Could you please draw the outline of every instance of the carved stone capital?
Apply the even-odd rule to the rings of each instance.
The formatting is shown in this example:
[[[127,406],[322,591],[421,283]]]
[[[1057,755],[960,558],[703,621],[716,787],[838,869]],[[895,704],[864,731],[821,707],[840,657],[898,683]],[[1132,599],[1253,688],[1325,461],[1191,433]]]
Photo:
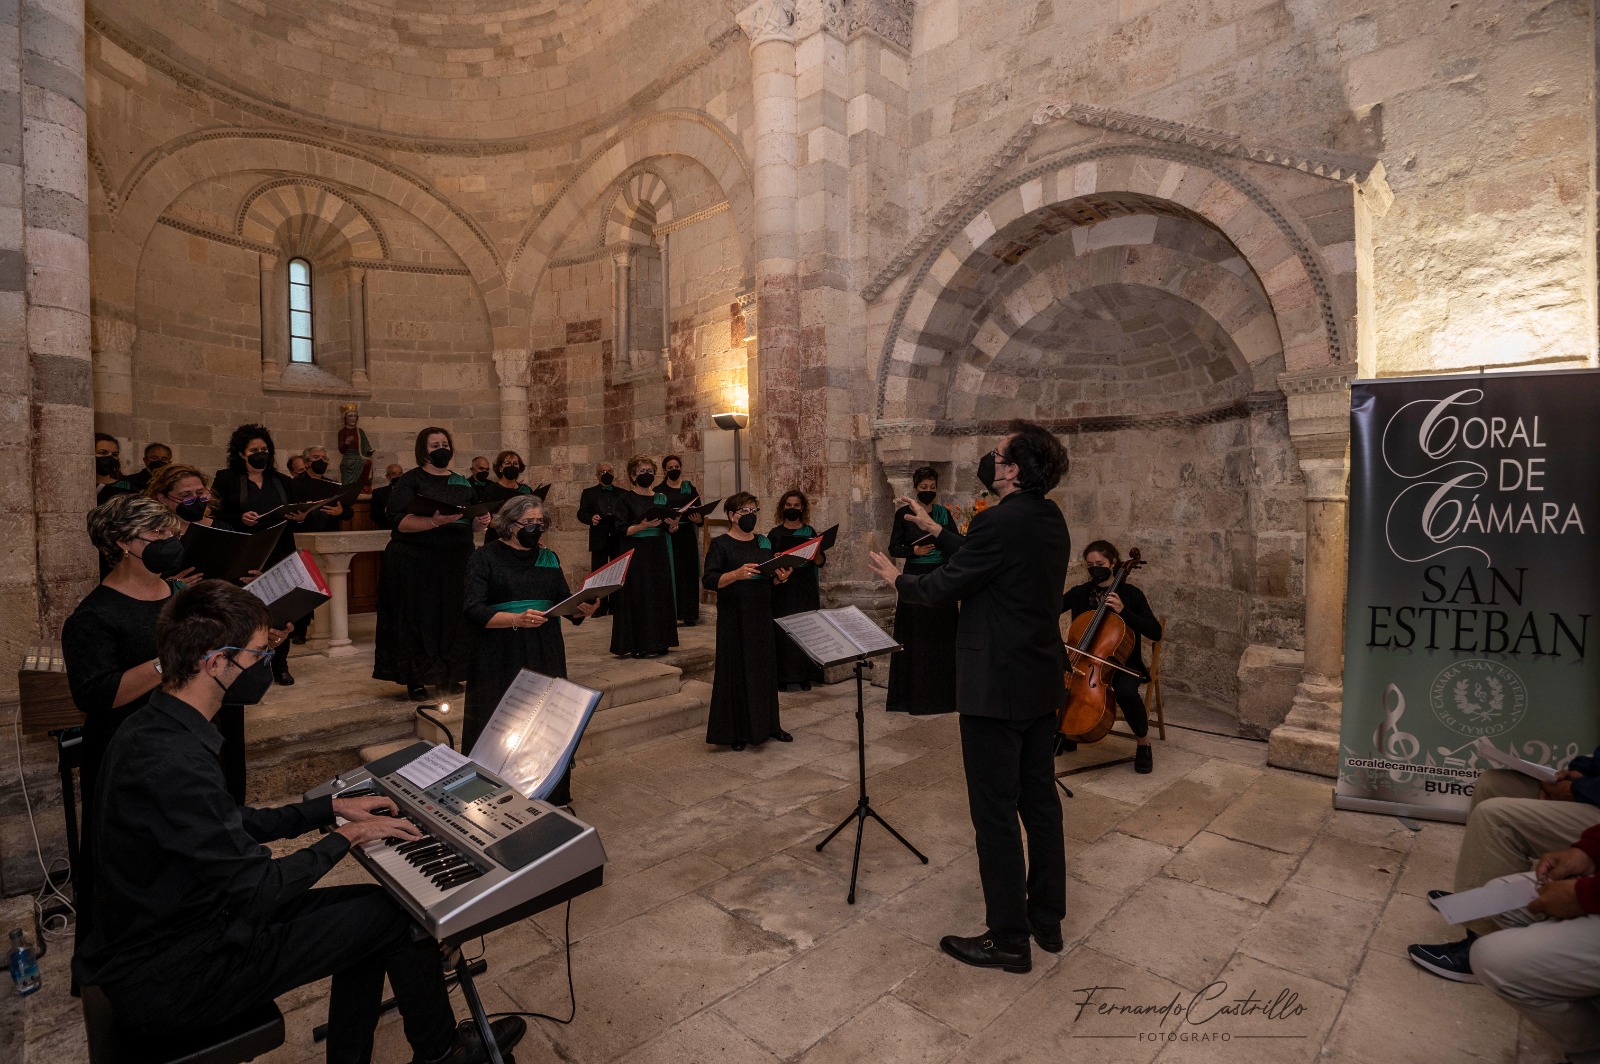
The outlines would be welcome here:
[[[769,41],[776,41],[793,44],[796,40],[795,19],[796,0],[757,0],[739,13],[737,20],[740,27],[748,37],[752,48]]]
[[[758,317],[756,293],[752,290],[740,293],[737,297],[744,323],[744,342],[751,345],[757,341],[758,333]]]
[[[847,29],[847,9],[861,0],[796,0],[794,7],[794,18],[793,31],[795,40],[803,40],[820,31],[825,31],[843,39]]]
[[[526,388],[529,383],[529,355],[526,349],[505,349],[492,352],[500,387],[517,387]]]
[[[1349,385],[1355,371],[1354,364],[1341,364],[1308,370],[1288,372],[1278,376],[1277,381],[1287,400],[1289,436],[1304,469],[1308,462],[1335,460],[1342,466],[1348,449],[1350,408]]]
[[[872,34],[903,51],[910,52],[915,4],[914,0],[850,0],[847,13],[847,32],[850,39],[863,32]]]

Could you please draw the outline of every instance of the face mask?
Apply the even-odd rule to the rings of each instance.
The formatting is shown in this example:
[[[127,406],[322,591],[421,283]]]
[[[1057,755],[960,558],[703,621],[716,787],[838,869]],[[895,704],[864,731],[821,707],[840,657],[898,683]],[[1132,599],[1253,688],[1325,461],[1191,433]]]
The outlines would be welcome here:
[[[738,528],[747,533],[752,532],[756,526],[757,518],[757,514],[751,513],[740,515],[737,521]]]
[[[655,478],[654,473],[647,471],[643,471],[634,477],[634,481],[640,488],[648,488],[654,482]]]
[[[1101,566],[1097,565],[1088,567],[1088,573],[1091,581],[1097,584],[1108,580],[1112,575],[1112,569],[1106,566]]]
[[[782,517],[787,521],[799,521],[803,516],[803,510],[795,507],[788,507],[783,510]]]
[[[935,500],[937,496],[937,491],[931,490],[919,490],[916,494],[918,501],[925,506],[931,505]]]
[[[246,457],[246,461],[250,467],[259,470],[266,469],[270,461],[271,457],[269,452],[262,451],[250,454]]]
[[[176,514],[182,519],[189,522],[196,522],[201,520],[205,517],[208,506],[209,500],[197,498],[192,500],[185,500],[176,505]]]
[[[681,470],[676,468],[670,468],[665,471],[666,480],[675,481],[681,477]]]
[[[327,460],[319,459],[310,462],[309,467],[312,473],[320,476],[326,472],[329,464]]]
[[[537,549],[544,530],[542,525],[529,525],[518,530],[517,539],[521,546],[528,549]]]
[[[614,480],[614,475],[610,472],[606,472],[601,474],[600,475],[599,480],[602,485],[608,486],[613,484]]]
[[[473,478],[480,483],[487,483],[490,478],[490,474],[488,470],[481,470],[473,473]]]
[[[443,469],[448,467],[453,457],[453,450],[449,447],[441,447],[428,452],[427,459],[435,468]]]
[[[513,464],[505,466],[501,471],[501,475],[503,479],[516,480],[520,477],[523,471],[521,467]]]
[[[96,456],[95,465],[97,475],[106,476],[116,475],[120,470],[120,461],[118,456]]]
[[[158,574],[179,571],[183,566],[185,553],[182,541],[176,537],[147,543],[141,557],[142,562],[148,570]]]
[[[993,491],[994,485],[996,462],[993,452],[984,455],[980,460],[977,473],[978,478],[986,490]]]
[[[273,676],[270,665],[270,659],[262,659],[255,664],[243,669],[230,685],[223,686],[220,681],[216,681],[224,691],[224,701],[231,705],[253,705],[258,703],[271,688],[273,683]]]
[[[160,458],[151,460],[146,463],[147,468],[153,473],[163,468],[169,464],[169,460]]]

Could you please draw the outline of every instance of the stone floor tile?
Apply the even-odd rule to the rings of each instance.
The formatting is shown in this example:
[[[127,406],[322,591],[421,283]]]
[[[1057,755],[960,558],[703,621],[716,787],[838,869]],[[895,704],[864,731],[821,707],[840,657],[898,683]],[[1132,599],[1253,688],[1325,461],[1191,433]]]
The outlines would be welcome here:
[[[1222,782],[1214,783],[1197,780],[1192,774],[1175,782],[1149,799],[1136,812],[1119,823],[1118,830],[1126,834],[1174,847],[1183,847],[1238,796],[1239,788]]]
[[[1111,890],[1119,895],[1126,894],[1151,877],[1171,859],[1174,852],[1171,848],[1116,832],[1111,832],[1078,853],[1068,867],[1070,873],[1096,886]]]
[[[881,803],[868,792],[874,808],[893,826],[915,844],[924,836],[934,834],[965,846],[974,846],[974,834],[966,791],[953,780],[945,779],[926,787],[911,791]]]
[[[1223,1060],[1230,1064],[1293,1064],[1318,1060],[1326,1032],[1332,1027],[1345,998],[1344,991],[1248,957],[1235,956],[1215,982],[1192,997],[1183,1022],[1158,1058],[1160,1064],[1207,1064]]]
[[[1107,832],[1138,810],[1136,805],[1087,791],[1075,790],[1072,798],[1062,798],[1064,832],[1066,836],[1090,843],[1097,841]]]
[[[1457,925],[1448,924],[1424,896],[1397,891],[1389,898],[1368,944],[1369,949],[1405,958],[1408,945],[1420,943],[1440,943],[1456,941],[1466,937],[1465,929]]]
[[[1423,820],[1423,830],[1417,834],[1397,886],[1399,891],[1424,896],[1431,889],[1453,889],[1456,862],[1465,830],[1463,825]]]
[[[898,743],[896,735],[873,742],[869,740],[867,751],[868,774],[883,771],[903,763],[928,755],[930,751],[924,746]],[[852,783],[857,781],[859,774],[859,754],[853,743],[844,748],[831,755],[805,762],[809,767]]]
[[[776,1064],[778,1059],[744,1035],[714,1010],[706,1010],[696,1014],[644,1045],[627,1053],[625,1058],[628,1064]]]
[[[775,817],[809,804],[846,786],[844,782],[834,776],[804,766],[793,768],[769,779],[757,781],[732,793],[732,797],[765,818]]]
[[[721,865],[698,852],[672,858],[621,880],[609,880],[597,889],[572,900],[571,928],[572,940],[576,942],[630,919],[725,876],[728,871]],[[566,906],[559,906],[533,917],[540,928],[558,942],[565,936]]]
[[[940,939],[947,935],[970,935],[980,933],[984,927],[984,906],[975,852],[969,851],[925,879],[886,900],[871,914],[870,920],[884,924],[930,947],[937,948]]]
[[[777,818],[760,823],[751,828],[707,844],[698,851],[732,872],[809,840],[814,844],[833,828],[802,810],[793,810]]]
[[[602,837],[608,856],[607,877],[621,878],[670,859],[686,851],[753,829],[767,818],[727,796],[720,796],[694,806],[651,819],[640,826]]]
[[[562,1058],[570,1064],[601,1064],[660,1035],[708,1005],[743,986],[793,956],[794,948],[786,941],[728,913],[698,895],[687,895],[574,945],[572,970],[576,986],[577,1014],[571,1026],[540,1023]],[[558,1011],[567,994],[565,957],[554,953],[496,979],[526,1009]]]
[[[1517,1064],[1565,1064],[1568,1056],[1545,1031],[1526,1018],[1522,1018],[1518,1031]]]
[[[856,919],[883,899],[866,885],[858,888],[854,906],[846,903],[847,881],[786,854],[776,854],[701,889],[701,894],[728,912],[801,949],[807,949],[821,938]]]
[[[920,757],[869,775],[868,784],[869,799],[875,804],[884,804],[901,795],[930,786],[944,780],[953,780],[957,789],[964,790],[964,780],[959,765],[952,768],[931,752]],[[858,797],[858,787],[842,783],[838,790],[807,805],[807,811],[818,818],[835,824],[854,808]]]
[[[891,1061],[895,1064],[941,1064],[962,1047],[966,1039],[959,1032],[892,997],[885,997],[876,1002],[827,1037],[798,1059],[802,1064],[880,1064]]]
[[[1085,940],[1089,947],[1196,990],[1217,976],[1244,937],[1260,918],[1264,907],[1235,897],[1177,880],[1156,877],[1139,888]]]
[[[869,923],[823,940],[718,1004],[717,1011],[731,1024],[776,1055],[786,1059],[802,1052],[941,955],[926,946],[877,924]]]
[[[1154,771],[1149,774],[1138,774],[1131,764],[1119,765],[1068,777],[1064,781],[1068,787],[1076,792],[1085,791],[1135,804],[1142,804],[1205,762],[1208,758],[1193,752],[1158,742],[1153,744]]]
[[[1269,902],[1295,868],[1298,858],[1277,851],[1241,842],[1208,832],[1200,832],[1166,866],[1163,874],[1262,904]]]
[[[932,960],[902,982],[894,991],[894,996],[967,1036],[977,1035],[1053,969],[1059,957],[1033,948],[1033,971],[1022,976],[965,965],[938,951]]]
[[[1331,781],[1280,772],[1267,772],[1251,784],[1238,799],[1211,822],[1207,830],[1238,840],[1293,854],[1299,854],[1308,849],[1331,812]]]
[[[1329,1037],[1325,1059],[1370,1061],[1374,1064],[1439,1064],[1443,1061],[1509,1064],[1516,1059],[1519,1016],[1484,987],[1447,981],[1418,968],[1408,960],[1376,951],[1368,953],[1351,987],[1344,1008]]]
[[[710,764],[698,762],[637,778],[638,785],[645,790],[665,798],[679,806],[687,807],[731,791],[742,789],[756,782],[756,777],[720,760]]]
[[[1324,834],[1404,852],[1409,852],[1421,833],[1412,831],[1403,824],[1398,817],[1357,811],[1335,809],[1324,826]]]
[[[1399,851],[1365,843],[1353,842],[1339,836],[1324,834],[1310,848],[1292,877],[1290,883],[1314,887],[1355,898],[1380,902],[1388,897],[1404,863],[1405,854]]]
[[[1069,874],[1067,881],[1067,913],[1062,925],[1063,938],[1068,947],[1075,945],[1097,928],[1100,924],[1121,902],[1121,896],[1113,891],[1092,885]]]
[[[1370,931],[1382,909],[1382,901],[1352,898],[1291,880],[1275,897],[1259,923],[1239,941],[1240,952],[1341,988],[1347,986],[1360,964]]]
[[[895,895],[929,876],[972,849],[971,840],[957,842],[929,831],[901,815],[891,816],[886,812],[884,817],[928,859],[923,863],[877,823],[869,818],[863,836],[857,886],[883,896]],[[847,885],[851,874],[857,830],[854,819],[819,852],[815,847],[827,834],[794,845],[785,851],[790,856],[831,874]]]
[[[768,742],[753,750],[735,753],[730,751],[730,759],[738,758],[740,770],[759,780],[770,779],[792,769],[848,756],[854,766],[855,747],[817,734],[797,732],[793,742],[788,744]],[[855,779],[853,769],[850,779]],[[748,752],[754,756],[745,757]]]

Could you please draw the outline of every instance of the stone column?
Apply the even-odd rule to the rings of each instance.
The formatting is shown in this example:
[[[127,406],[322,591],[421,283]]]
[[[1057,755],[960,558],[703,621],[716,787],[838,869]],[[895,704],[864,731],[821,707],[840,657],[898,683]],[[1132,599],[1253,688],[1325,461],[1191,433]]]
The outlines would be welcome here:
[[[752,463],[760,472],[750,479],[763,497],[770,497],[800,482],[799,284],[797,274],[797,128],[795,0],[760,0],[741,11],[737,19],[750,40],[755,119],[753,161],[758,329],[756,370],[752,380]]]
[[[273,385],[280,381],[288,355],[288,318],[286,286],[278,283],[277,267],[279,256],[269,253],[259,253],[258,258],[261,357],[261,372],[263,385]]]
[[[529,381],[529,358],[527,350],[517,349],[495,351],[493,355],[500,391],[502,448],[517,451],[527,463],[532,461],[529,451],[530,434],[528,385]]]
[[[356,389],[365,389],[369,387],[367,334],[366,329],[366,284],[367,270],[353,267],[349,273],[348,297],[349,301],[351,386]]]
[[[1288,398],[1291,441],[1304,478],[1306,491],[1305,582],[1305,649],[1301,680],[1284,723],[1271,731],[1268,757],[1272,765],[1334,777],[1337,773],[1342,696],[1344,622],[1347,593],[1349,385],[1355,367],[1348,365],[1282,374],[1278,379]]]
[[[91,326],[92,368],[95,429],[125,439],[133,436],[133,407],[132,350],[138,334],[132,311],[102,312],[93,314]]]

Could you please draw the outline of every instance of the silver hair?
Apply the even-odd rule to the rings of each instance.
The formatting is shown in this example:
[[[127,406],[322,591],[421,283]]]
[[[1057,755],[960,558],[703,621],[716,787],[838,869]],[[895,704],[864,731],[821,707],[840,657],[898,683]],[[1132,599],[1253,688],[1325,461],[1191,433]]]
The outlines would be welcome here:
[[[512,529],[530,510],[537,510],[542,517],[545,511],[543,502],[536,496],[519,494],[502,505],[494,515],[491,522],[494,531],[502,538],[509,538],[514,534]]]

